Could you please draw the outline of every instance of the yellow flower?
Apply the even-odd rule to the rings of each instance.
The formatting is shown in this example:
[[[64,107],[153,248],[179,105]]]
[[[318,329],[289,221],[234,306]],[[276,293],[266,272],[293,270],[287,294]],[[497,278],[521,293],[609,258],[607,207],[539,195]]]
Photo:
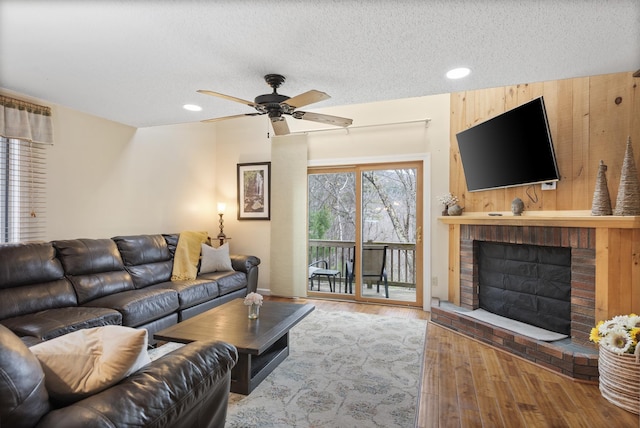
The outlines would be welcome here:
[[[640,327],[635,327],[637,328],[632,328],[630,331],[630,335],[634,345],[638,344],[638,343],[640,339]]]
[[[597,325],[596,327],[592,328],[590,334],[589,340],[597,344],[600,340],[599,331],[599,329]]]

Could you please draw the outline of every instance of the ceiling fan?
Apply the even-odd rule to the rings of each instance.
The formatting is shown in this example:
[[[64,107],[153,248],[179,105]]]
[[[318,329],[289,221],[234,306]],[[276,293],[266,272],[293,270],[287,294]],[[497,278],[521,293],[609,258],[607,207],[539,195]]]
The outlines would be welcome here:
[[[342,127],[346,127],[352,124],[352,119],[310,112],[301,111],[296,109],[310,104],[329,99],[329,95],[321,91],[311,90],[293,97],[288,96],[277,93],[277,89],[284,83],[285,77],[278,74],[268,74],[263,77],[268,85],[274,89],[272,93],[257,96],[253,102],[227,95],[207,90],[198,90],[197,92],[241,103],[254,108],[258,112],[222,117],[205,120],[202,122],[214,122],[238,117],[257,116],[267,114],[270,119],[276,135],[286,135],[290,133],[287,123],[283,115],[289,115],[296,119],[300,119],[323,123]]]

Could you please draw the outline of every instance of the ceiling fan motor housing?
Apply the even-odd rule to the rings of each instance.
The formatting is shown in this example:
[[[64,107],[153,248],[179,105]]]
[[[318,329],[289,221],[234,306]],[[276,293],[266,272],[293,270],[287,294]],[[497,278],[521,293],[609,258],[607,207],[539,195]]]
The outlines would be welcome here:
[[[281,117],[282,113],[290,114],[291,112],[286,109],[286,107],[280,104],[291,98],[289,96],[278,94],[277,89],[286,81],[285,77],[279,74],[268,74],[264,76],[264,78],[268,85],[273,88],[273,93],[261,95],[255,98],[254,102],[262,106],[263,108],[268,114],[270,118],[274,118]]]
[[[273,94],[268,94],[260,95],[255,98],[255,103],[267,106],[270,104],[278,105],[283,102],[291,98],[288,96],[275,93],[271,93]]]

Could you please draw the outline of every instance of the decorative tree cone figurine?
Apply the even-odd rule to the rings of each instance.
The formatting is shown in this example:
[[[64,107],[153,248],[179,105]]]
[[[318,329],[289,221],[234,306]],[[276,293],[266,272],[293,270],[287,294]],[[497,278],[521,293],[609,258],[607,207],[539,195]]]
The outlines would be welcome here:
[[[607,167],[602,160],[600,160],[594,193],[592,204],[592,210],[591,214],[594,216],[604,216],[612,214],[612,209],[606,174]]]
[[[633,155],[633,150],[630,137],[628,137],[625,155],[622,168],[615,209],[613,214],[617,216],[633,216],[640,215],[640,182]]]

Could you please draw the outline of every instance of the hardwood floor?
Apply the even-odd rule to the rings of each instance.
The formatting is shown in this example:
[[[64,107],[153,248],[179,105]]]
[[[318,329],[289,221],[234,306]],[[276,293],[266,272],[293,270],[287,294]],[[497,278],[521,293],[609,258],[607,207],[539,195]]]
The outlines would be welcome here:
[[[555,427],[586,427],[590,428],[609,427],[640,427],[640,417],[610,403],[601,396],[597,385],[578,382],[547,370],[529,362],[431,323],[428,324],[423,365],[423,374],[418,411],[417,428],[461,427]],[[302,302],[315,304],[317,308],[329,311],[350,311],[391,316],[429,319],[429,314],[419,309],[316,299],[296,299]],[[290,299],[268,297],[266,299],[289,301]]]

